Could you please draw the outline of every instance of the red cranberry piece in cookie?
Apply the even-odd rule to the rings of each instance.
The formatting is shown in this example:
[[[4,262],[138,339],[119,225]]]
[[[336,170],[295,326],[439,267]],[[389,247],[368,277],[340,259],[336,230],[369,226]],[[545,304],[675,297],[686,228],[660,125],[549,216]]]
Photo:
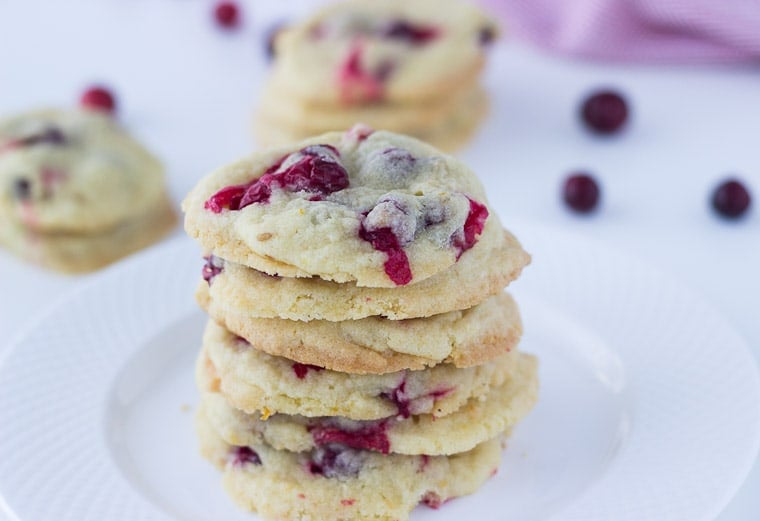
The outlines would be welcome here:
[[[444,504],[451,500],[451,498],[441,498],[440,495],[432,491],[428,491],[423,497],[421,501],[424,505],[432,509],[436,510],[440,508]]]
[[[389,227],[381,228],[373,230],[367,230],[362,222],[359,233],[362,239],[371,243],[374,249],[383,252],[387,253],[387,259],[384,264],[384,270],[391,280],[397,285],[405,285],[412,281],[412,274],[408,258],[401,246],[397,237]]]
[[[382,32],[382,36],[389,39],[400,40],[412,45],[418,46],[427,44],[439,36],[440,30],[436,27],[417,24],[413,24],[407,21],[399,19],[391,22]]]
[[[386,454],[390,453],[390,441],[387,435],[387,425],[385,421],[379,422],[370,422],[355,430],[347,430],[325,425],[318,425],[311,428],[310,431],[315,444],[319,446],[334,443],[338,443],[356,449],[369,450]]]
[[[292,368],[295,374],[298,379],[304,379],[307,375],[310,370],[319,372],[325,368],[309,364],[304,364],[296,362],[292,364]]]
[[[239,210],[241,200],[249,185],[236,185],[224,188],[213,195],[204,203],[204,208],[218,214],[224,209],[235,210]]]
[[[13,183],[13,194],[16,199],[20,201],[27,201],[31,198],[32,192],[32,186],[30,181],[26,178],[16,178]]]
[[[453,241],[453,245],[457,251],[457,260],[466,251],[473,247],[477,243],[477,238],[482,232],[489,213],[485,205],[468,198],[469,200],[470,208],[461,233],[456,235]]]
[[[241,467],[248,464],[261,465],[262,462],[257,452],[252,449],[252,448],[244,446],[241,446],[232,448],[227,459],[231,465],[235,467]]]
[[[277,188],[290,192],[306,191],[321,195],[326,195],[348,187],[349,181],[347,172],[338,160],[339,152],[331,145],[314,145],[303,149],[282,159],[266,171],[261,177],[243,185],[237,185],[224,188],[213,195],[205,202],[204,208],[218,214],[224,209],[239,210],[256,203],[268,203],[273,189]]]
[[[340,98],[342,102],[349,103],[379,101],[384,97],[383,79],[387,79],[393,64],[386,63],[382,64],[381,71],[367,71],[362,62],[364,52],[361,43],[356,43],[350,50],[337,72],[337,81],[340,91]]]
[[[352,477],[358,475],[362,468],[367,456],[367,452],[348,448],[339,444],[331,444],[319,447],[313,451],[308,465],[308,469],[312,474],[321,475],[327,478],[346,477]]]
[[[431,407],[436,399],[444,397],[452,392],[455,388],[444,388],[428,392],[414,396],[406,390],[406,380],[402,380],[399,385],[389,392],[380,393],[380,396],[393,402],[397,406],[398,415],[404,418],[408,418],[412,415],[420,413],[427,408]]]
[[[82,95],[80,99],[80,105],[85,108],[100,111],[111,114],[115,112],[117,104],[114,96],[110,90],[102,86],[94,86],[87,89]]]
[[[359,142],[366,140],[368,137],[374,133],[374,129],[373,129],[367,125],[361,123],[357,123],[350,129],[344,134],[344,139],[353,140]]]
[[[67,144],[67,139],[64,133],[59,128],[51,126],[36,134],[34,134],[18,140],[14,142],[14,147],[27,147],[41,145],[62,146]]]
[[[588,129],[598,134],[612,134],[618,132],[623,126],[627,120],[628,116],[628,107],[626,101],[619,93],[609,90],[595,92],[585,100],[581,108],[581,117]]]
[[[714,190],[711,201],[713,209],[723,217],[731,219],[737,219],[745,214],[751,204],[751,197],[749,191],[742,183],[735,179],[730,179],[723,182]]]
[[[203,278],[210,286],[214,278],[223,271],[224,267],[224,262],[221,258],[211,255],[203,258],[207,260],[202,269],[202,274]]]

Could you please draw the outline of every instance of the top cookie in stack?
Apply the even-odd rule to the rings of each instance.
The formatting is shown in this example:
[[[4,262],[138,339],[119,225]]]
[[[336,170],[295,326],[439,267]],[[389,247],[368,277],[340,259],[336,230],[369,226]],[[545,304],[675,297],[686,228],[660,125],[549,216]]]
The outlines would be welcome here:
[[[348,128],[357,122],[364,122],[376,128],[412,135],[445,150],[454,150],[468,141],[487,111],[487,97],[479,84],[479,74],[485,62],[485,48],[497,36],[497,25],[474,6],[457,0],[384,1],[356,0],[350,2],[330,5],[312,17],[281,32],[275,41],[275,61],[272,73],[265,86],[256,123],[256,132],[261,145],[281,145],[328,131]]]
[[[482,186],[464,164],[413,138],[358,126],[345,133],[330,133],[287,147],[257,154],[212,173],[199,183],[184,202],[187,232],[201,243],[208,256],[196,297],[210,316],[196,375],[202,395],[197,421],[203,454],[223,469],[226,488],[241,505],[274,519],[405,519],[419,501],[437,508],[445,499],[474,492],[500,465],[500,441],[531,408],[537,397],[536,360],[516,350],[522,330],[516,303],[502,290],[529,261],[529,257],[488,208]]]

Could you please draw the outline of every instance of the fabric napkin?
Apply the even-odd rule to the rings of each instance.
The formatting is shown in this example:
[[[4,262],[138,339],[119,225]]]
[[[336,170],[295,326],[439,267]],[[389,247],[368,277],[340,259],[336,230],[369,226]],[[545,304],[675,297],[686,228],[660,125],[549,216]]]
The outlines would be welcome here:
[[[491,11],[502,19],[505,32],[548,49],[566,54],[592,58],[627,61],[676,63],[753,61],[760,64],[760,0],[479,0]]]

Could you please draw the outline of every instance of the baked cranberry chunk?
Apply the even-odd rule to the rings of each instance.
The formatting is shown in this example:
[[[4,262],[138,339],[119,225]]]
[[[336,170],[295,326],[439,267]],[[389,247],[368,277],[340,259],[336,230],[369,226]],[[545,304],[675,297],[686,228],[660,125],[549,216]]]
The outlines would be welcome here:
[[[482,232],[489,213],[485,205],[468,198],[469,200],[470,208],[462,230],[462,234],[455,237],[453,243],[454,246],[457,250],[457,261],[463,252],[472,248],[477,243],[477,238]]]
[[[387,454],[390,452],[390,442],[387,435],[387,425],[385,421],[371,422],[356,430],[346,430],[335,427],[323,425],[319,425],[315,426],[310,429],[314,442],[319,446],[334,443],[338,443],[354,449],[370,450]]]
[[[382,34],[385,38],[401,40],[412,45],[418,46],[426,44],[437,38],[440,32],[438,28],[433,26],[428,26],[413,24],[407,21],[399,19],[391,22],[385,29]]]
[[[238,467],[246,465],[246,464],[261,465],[262,462],[258,454],[252,448],[244,446],[239,446],[232,449],[229,456],[229,462],[234,466]]]
[[[407,285],[412,279],[412,274],[408,258],[401,246],[397,237],[389,226],[369,231],[365,227],[363,222],[358,233],[362,239],[371,243],[374,249],[386,253],[388,257],[384,264],[384,270],[391,280],[397,285]]]
[[[321,371],[325,368],[309,364],[304,364],[295,362],[292,364],[292,368],[295,374],[298,379],[303,379],[308,375],[309,370],[317,371]]]
[[[202,274],[203,278],[210,286],[212,281],[217,275],[223,271],[224,267],[224,262],[221,258],[211,255],[203,258],[207,260],[202,269]]]
[[[349,448],[339,444],[332,444],[319,447],[313,451],[307,467],[312,474],[321,475],[327,478],[344,477],[352,477],[358,475],[362,468],[367,456],[366,452]]]
[[[257,203],[267,204],[274,188],[292,192],[306,191],[319,195],[326,195],[347,188],[349,184],[348,174],[339,161],[339,151],[330,145],[317,145],[305,148],[280,160],[271,167],[260,177],[246,184],[225,187],[210,197],[205,203],[204,208],[218,214],[225,209],[236,211]]]

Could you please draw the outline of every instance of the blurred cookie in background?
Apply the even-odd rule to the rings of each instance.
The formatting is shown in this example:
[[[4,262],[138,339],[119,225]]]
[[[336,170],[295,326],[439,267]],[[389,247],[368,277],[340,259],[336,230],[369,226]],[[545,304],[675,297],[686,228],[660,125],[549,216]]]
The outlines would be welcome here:
[[[374,127],[419,137],[445,150],[456,150],[469,141],[487,112],[488,102],[486,93],[479,85],[480,74],[485,64],[487,46],[498,36],[498,26],[474,6],[457,0],[404,2],[397,0],[379,3],[366,0],[355,0],[328,6],[308,19],[277,31],[273,40],[274,69],[266,82],[255,121],[255,132],[260,146],[277,146],[330,130],[345,130],[360,121]]]
[[[160,239],[176,225],[177,217],[167,196],[162,163],[125,132],[113,118],[103,111],[80,109],[61,110],[49,109],[28,112],[0,121],[0,244],[24,259],[58,271],[75,273],[95,270]]]

